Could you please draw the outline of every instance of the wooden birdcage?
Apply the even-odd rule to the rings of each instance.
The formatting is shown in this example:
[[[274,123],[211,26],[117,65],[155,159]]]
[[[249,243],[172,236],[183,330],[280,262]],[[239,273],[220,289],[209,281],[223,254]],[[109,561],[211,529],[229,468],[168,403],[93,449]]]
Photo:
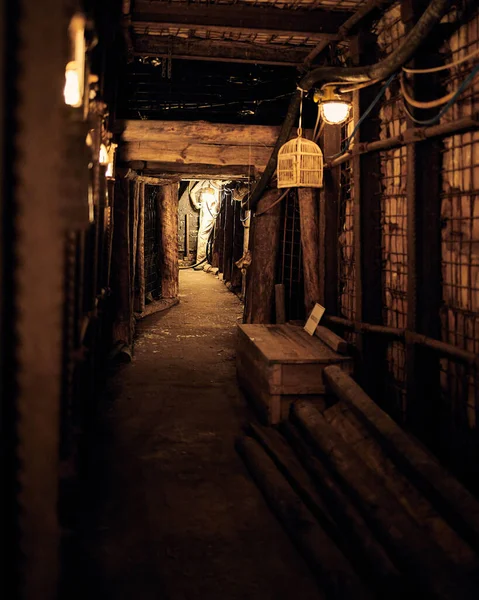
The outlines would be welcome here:
[[[323,185],[323,155],[321,150],[317,144],[302,137],[301,133],[301,129],[298,129],[298,136],[294,139],[289,141],[281,147],[278,154],[277,177],[277,188],[303,187],[310,187],[321,188]]]

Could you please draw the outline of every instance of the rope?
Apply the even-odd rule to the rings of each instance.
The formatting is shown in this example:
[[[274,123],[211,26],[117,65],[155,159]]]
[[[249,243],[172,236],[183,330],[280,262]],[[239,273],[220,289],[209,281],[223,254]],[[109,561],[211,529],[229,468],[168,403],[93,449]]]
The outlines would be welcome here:
[[[410,74],[425,74],[439,72],[445,70],[450,69],[463,63],[479,55],[479,48],[461,59],[458,59],[450,63],[440,66],[431,68],[423,69],[414,69],[403,67],[403,71]]]
[[[267,212],[280,202],[289,192],[291,188],[288,188],[280,197],[264,210],[258,213],[255,213],[255,217],[261,216]]]

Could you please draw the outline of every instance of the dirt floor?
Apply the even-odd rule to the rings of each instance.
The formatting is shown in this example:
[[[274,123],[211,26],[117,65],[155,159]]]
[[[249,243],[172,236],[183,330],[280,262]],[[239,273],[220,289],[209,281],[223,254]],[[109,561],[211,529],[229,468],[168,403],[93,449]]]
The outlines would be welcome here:
[[[109,383],[109,401],[97,429],[89,486],[81,555],[76,562],[77,572],[82,574],[77,588],[83,598],[196,600],[295,599],[309,600],[320,596],[314,579],[285,533],[268,508],[234,449],[234,442],[249,414],[235,380],[235,326],[241,319],[242,308],[238,299],[210,274],[185,270],[181,275],[179,305],[164,313],[151,316],[139,324],[133,363],[121,367]]]

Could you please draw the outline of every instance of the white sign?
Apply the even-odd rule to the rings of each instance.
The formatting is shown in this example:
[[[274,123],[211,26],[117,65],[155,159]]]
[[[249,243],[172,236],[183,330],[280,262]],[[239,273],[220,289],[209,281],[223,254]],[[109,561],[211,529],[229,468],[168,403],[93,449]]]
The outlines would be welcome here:
[[[325,311],[324,307],[317,303],[316,303],[304,327],[304,329],[309,335],[313,335]]]

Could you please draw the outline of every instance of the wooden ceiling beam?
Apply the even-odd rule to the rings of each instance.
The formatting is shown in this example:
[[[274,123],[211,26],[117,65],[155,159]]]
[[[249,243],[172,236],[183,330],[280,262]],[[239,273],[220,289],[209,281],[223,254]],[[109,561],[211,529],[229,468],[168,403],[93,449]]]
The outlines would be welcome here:
[[[284,66],[296,66],[304,61],[310,47],[278,46],[251,44],[232,41],[200,40],[188,40],[177,38],[169,38],[158,36],[141,35],[136,37],[134,55],[145,57],[169,57],[182,59],[224,62],[251,63]]]
[[[333,11],[318,9],[309,11],[268,8],[257,6],[187,4],[141,1],[135,2],[132,18],[132,26],[141,26],[155,28],[160,24],[165,27],[178,27],[196,29],[202,28],[211,31],[234,31],[253,34],[258,33],[264,33],[274,35],[303,35],[311,37],[322,37],[333,40],[337,38],[338,30],[351,13],[340,11]]]
[[[140,171],[146,175],[166,178],[179,176],[182,179],[224,179],[228,180],[243,179],[256,176],[256,172],[254,167],[249,165],[232,165],[224,166],[209,164],[183,164],[169,163],[154,161],[135,161],[128,163],[131,168]]]
[[[210,144],[217,144],[233,146],[262,146],[271,148],[275,145],[281,127],[273,126],[250,125],[219,123],[212,123],[205,121],[177,121],[155,120],[126,120],[117,122],[114,128],[115,133],[121,134],[123,142],[142,142],[175,143],[179,141],[183,143]]]

